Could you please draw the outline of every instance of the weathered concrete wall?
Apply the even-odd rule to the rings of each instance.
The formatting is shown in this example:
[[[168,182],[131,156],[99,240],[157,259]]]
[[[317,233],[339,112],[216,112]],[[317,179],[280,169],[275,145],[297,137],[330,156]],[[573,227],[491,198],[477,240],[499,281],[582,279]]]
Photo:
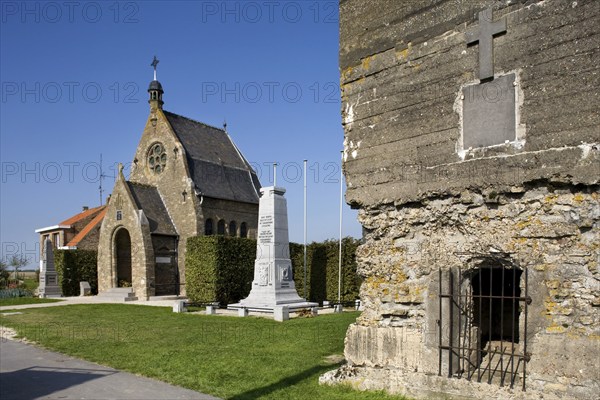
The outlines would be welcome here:
[[[502,3],[491,1],[373,1],[347,0],[340,3],[341,42],[340,53],[343,122],[345,130],[345,171],[348,184],[346,200],[356,207],[390,203],[403,204],[429,195],[460,192],[463,187],[484,188],[494,186],[496,191],[507,190],[512,186],[540,178],[586,184],[595,182],[600,174],[599,135],[600,116],[597,110],[600,94],[598,23],[600,8],[596,1],[561,1],[555,0]],[[478,62],[478,46],[467,47],[464,33],[477,24],[477,12],[494,4],[494,20],[506,18],[509,32],[494,39],[495,69],[497,74],[516,70],[520,84],[520,124],[525,133],[525,143],[520,147],[509,145],[473,151],[463,163],[458,151],[460,135],[460,113],[455,109],[461,86],[475,82]]]
[[[599,7],[597,2],[556,0],[504,2],[486,1],[376,1],[344,0],[340,2],[340,54],[343,122],[345,131],[345,172],[348,186],[345,200],[360,210],[359,219],[364,228],[365,242],[358,250],[359,273],[365,278],[360,291],[365,310],[347,333],[345,354],[348,365],[323,377],[322,382],[346,381],[362,389],[385,389],[420,398],[495,398],[593,399],[600,390],[598,359],[600,343],[600,194],[600,116],[597,105],[600,97],[600,42]],[[439,319],[445,317],[446,310],[439,311],[439,270],[476,270],[484,259],[497,261],[500,253],[502,262],[528,274],[528,324],[520,307],[518,347],[522,352],[527,328],[527,391],[438,376]],[[462,88],[477,82],[479,46],[467,47],[464,33],[478,26],[477,13],[493,5],[493,20],[507,19],[507,33],[493,39],[496,76],[515,72],[517,140],[495,146],[472,149],[462,149]],[[447,371],[448,359],[442,358],[442,367]],[[524,273],[518,285],[525,288]]]

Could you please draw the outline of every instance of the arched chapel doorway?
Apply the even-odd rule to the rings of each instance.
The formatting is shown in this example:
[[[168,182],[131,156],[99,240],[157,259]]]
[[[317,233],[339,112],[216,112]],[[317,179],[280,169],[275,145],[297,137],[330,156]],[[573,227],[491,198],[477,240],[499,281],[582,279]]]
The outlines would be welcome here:
[[[132,271],[131,248],[131,241],[129,233],[126,228],[122,228],[117,231],[114,241],[116,264],[117,287],[132,287]]]

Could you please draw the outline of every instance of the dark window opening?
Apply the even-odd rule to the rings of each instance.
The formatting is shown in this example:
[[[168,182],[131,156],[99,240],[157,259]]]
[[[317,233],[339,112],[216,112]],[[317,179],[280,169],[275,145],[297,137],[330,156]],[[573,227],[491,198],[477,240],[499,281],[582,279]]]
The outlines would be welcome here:
[[[220,235],[225,235],[225,222],[224,220],[220,220],[218,221],[217,234]]]
[[[122,212],[123,211],[120,210],[116,211],[116,220],[122,220]]]
[[[500,385],[520,386],[525,390],[526,380],[526,364],[530,359],[530,355],[527,351],[527,320],[528,306],[532,301],[528,295],[527,270],[513,267],[506,263],[492,259],[480,264],[478,268],[462,271],[461,267],[446,270],[439,269],[439,306],[438,319],[439,361],[438,374],[442,375],[442,370],[447,370],[447,376]]]
[[[240,226],[240,237],[243,238],[247,238],[247,224],[244,222],[242,222]]]
[[[213,227],[213,220],[209,218],[205,222],[205,235],[208,236],[212,235],[214,234]]]
[[[235,237],[237,233],[237,225],[235,221],[231,221],[229,224],[229,236]]]
[[[489,341],[502,341],[519,343],[519,303],[517,299],[521,297],[521,290],[519,284],[522,271],[517,269],[495,268],[481,268],[481,269],[473,275],[472,280],[473,316],[472,325],[478,329],[481,339],[480,348],[485,348]]]

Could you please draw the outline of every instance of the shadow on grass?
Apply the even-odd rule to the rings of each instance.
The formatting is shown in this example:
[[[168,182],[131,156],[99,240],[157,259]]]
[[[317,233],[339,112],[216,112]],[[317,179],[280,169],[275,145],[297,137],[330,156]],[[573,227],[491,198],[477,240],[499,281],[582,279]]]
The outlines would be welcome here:
[[[332,365],[328,365],[316,366],[289,377],[284,378],[267,386],[250,390],[249,391],[227,398],[230,400],[248,400],[257,399],[275,392],[292,386],[306,379],[314,377],[314,379],[318,379],[318,376],[325,372],[339,367],[342,364],[336,364]]]

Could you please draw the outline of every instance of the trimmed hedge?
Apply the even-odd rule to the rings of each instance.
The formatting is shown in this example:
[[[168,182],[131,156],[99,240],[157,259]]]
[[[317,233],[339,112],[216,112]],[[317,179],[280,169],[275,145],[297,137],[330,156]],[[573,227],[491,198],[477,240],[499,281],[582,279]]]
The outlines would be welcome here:
[[[191,301],[202,303],[217,301],[222,304],[229,304],[237,302],[249,294],[254,272],[254,262],[256,255],[256,240],[219,236],[196,236],[188,239],[186,255],[186,292]],[[329,240],[320,243],[314,242],[307,246],[307,296],[310,301],[321,303],[325,300],[336,302],[338,297],[338,259],[339,245],[337,240]],[[342,281],[341,298],[343,302],[353,301],[359,297],[360,279],[356,272],[357,268],[355,254],[360,241],[347,236],[342,242]],[[296,289],[300,297],[304,295],[303,245],[290,242],[290,256]]]
[[[206,303],[216,301],[222,304],[230,304],[240,301],[249,294],[254,272],[254,262],[256,255],[256,240],[243,238],[220,236],[200,236],[188,238],[185,262],[186,268],[185,274],[186,294],[192,302]]]
[[[97,251],[77,249],[75,250],[54,250],[54,255],[55,267],[57,272],[59,285],[63,296],[79,296],[80,292],[80,281],[86,281],[90,283],[92,294],[97,294],[98,290],[97,265]]]
[[[313,242],[307,246],[307,287],[308,297],[310,301],[322,303],[325,299],[331,302],[337,302],[338,296],[339,266],[339,242],[335,240],[328,240],[324,242]],[[351,237],[347,237],[342,239],[342,274],[341,297],[342,302],[353,301],[358,298],[361,281],[356,272],[357,268],[355,253],[360,241]],[[290,242],[290,256],[294,273],[295,284],[299,295],[303,297],[303,283],[304,279],[303,260],[303,245]]]

